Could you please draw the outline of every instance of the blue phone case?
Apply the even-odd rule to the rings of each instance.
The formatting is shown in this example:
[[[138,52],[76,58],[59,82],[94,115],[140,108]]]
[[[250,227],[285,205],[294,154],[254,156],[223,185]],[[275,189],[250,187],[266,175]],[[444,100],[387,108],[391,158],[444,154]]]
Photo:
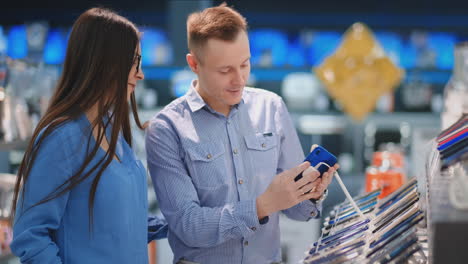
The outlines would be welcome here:
[[[337,162],[337,158],[332,154],[329,152],[324,148],[320,146],[317,146],[305,159],[304,161],[309,161],[312,167],[315,167],[318,163],[323,162],[327,163],[330,167],[334,166]],[[320,165],[322,166],[319,166],[318,171],[320,172],[320,176],[322,176],[327,170],[328,172],[328,167],[324,165]],[[295,182],[302,178],[302,173],[295,178]]]

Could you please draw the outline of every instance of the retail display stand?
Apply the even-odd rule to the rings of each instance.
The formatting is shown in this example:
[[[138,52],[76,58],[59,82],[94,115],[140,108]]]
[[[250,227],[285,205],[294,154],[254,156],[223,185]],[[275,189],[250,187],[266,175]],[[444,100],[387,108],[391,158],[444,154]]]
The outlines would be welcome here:
[[[329,216],[325,219],[321,237],[308,251],[303,263],[383,263],[398,262],[409,259],[422,263],[426,261],[426,254],[424,250],[427,246],[427,238],[425,226],[424,215],[420,208],[417,180],[413,178],[395,192],[383,199],[377,199],[382,190],[378,190],[353,198],[365,216],[359,216],[347,200],[336,206]]]
[[[412,178],[390,195],[382,199],[378,198],[381,193],[381,189],[352,198],[364,214],[363,217],[350,203],[349,198],[344,202],[335,206],[328,217],[324,219],[321,237],[307,251],[303,263],[434,263],[467,263],[468,255],[466,248],[468,241],[468,157],[467,116],[465,115],[434,139],[426,152],[427,156],[424,172]]]

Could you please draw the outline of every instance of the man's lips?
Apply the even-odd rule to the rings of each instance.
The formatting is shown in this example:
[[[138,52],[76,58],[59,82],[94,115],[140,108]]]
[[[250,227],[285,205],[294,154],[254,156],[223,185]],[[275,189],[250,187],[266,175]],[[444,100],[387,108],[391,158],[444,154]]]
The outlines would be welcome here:
[[[234,90],[231,89],[227,89],[228,92],[232,93],[236,93],[241,91],[241,89],[232,89]]]

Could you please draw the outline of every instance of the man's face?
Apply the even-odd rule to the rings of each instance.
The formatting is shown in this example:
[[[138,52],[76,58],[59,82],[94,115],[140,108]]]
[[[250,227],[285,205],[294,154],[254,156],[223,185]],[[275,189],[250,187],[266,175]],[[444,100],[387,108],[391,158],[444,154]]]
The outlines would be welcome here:
[[[233,42],[229,42],[216,39],[209,39],[205,46],[204,45],[196,55],[201,58],[196,58],[197,64],[197,68],[191,67],[198,76],[198,82],[196,89],[208,105],[209,105],[215,110],[224,114],[229,113],[230,107],[237,104],[241,101],[244,87],[249,77],[250,71],[250,52],[248,36],[246,32],[240,31]]]

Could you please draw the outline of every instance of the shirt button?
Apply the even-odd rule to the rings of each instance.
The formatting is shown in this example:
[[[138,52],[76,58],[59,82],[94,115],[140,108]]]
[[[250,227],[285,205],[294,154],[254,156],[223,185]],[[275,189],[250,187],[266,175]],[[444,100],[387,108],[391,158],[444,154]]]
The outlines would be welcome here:
[[[313,211],[309,214],[313,217],[314,217],[318,214],[314,211]]]
[[[248,246],[248,241],[245,241],[244,244],[244,246]]]
[[[239,184],[243,184],[243,180],[241,178],[238,182]]]
[[[256,227],[251,227],[252,232],[253,231],[256,231]]]
[[[211,153],[210,155],[209,153],[207,156],[207,159],[211,159],[212,157]]]
[[[227,123],[228,125],[231,124],[231,121],[228,120]]]
[[[266,144],[264,143],[263,142],[261,146],[263,147],[261,148],[266,148]]]
[[[236,149],[234,149],[233,152],[234,154],[238,154],[238,150]]]

